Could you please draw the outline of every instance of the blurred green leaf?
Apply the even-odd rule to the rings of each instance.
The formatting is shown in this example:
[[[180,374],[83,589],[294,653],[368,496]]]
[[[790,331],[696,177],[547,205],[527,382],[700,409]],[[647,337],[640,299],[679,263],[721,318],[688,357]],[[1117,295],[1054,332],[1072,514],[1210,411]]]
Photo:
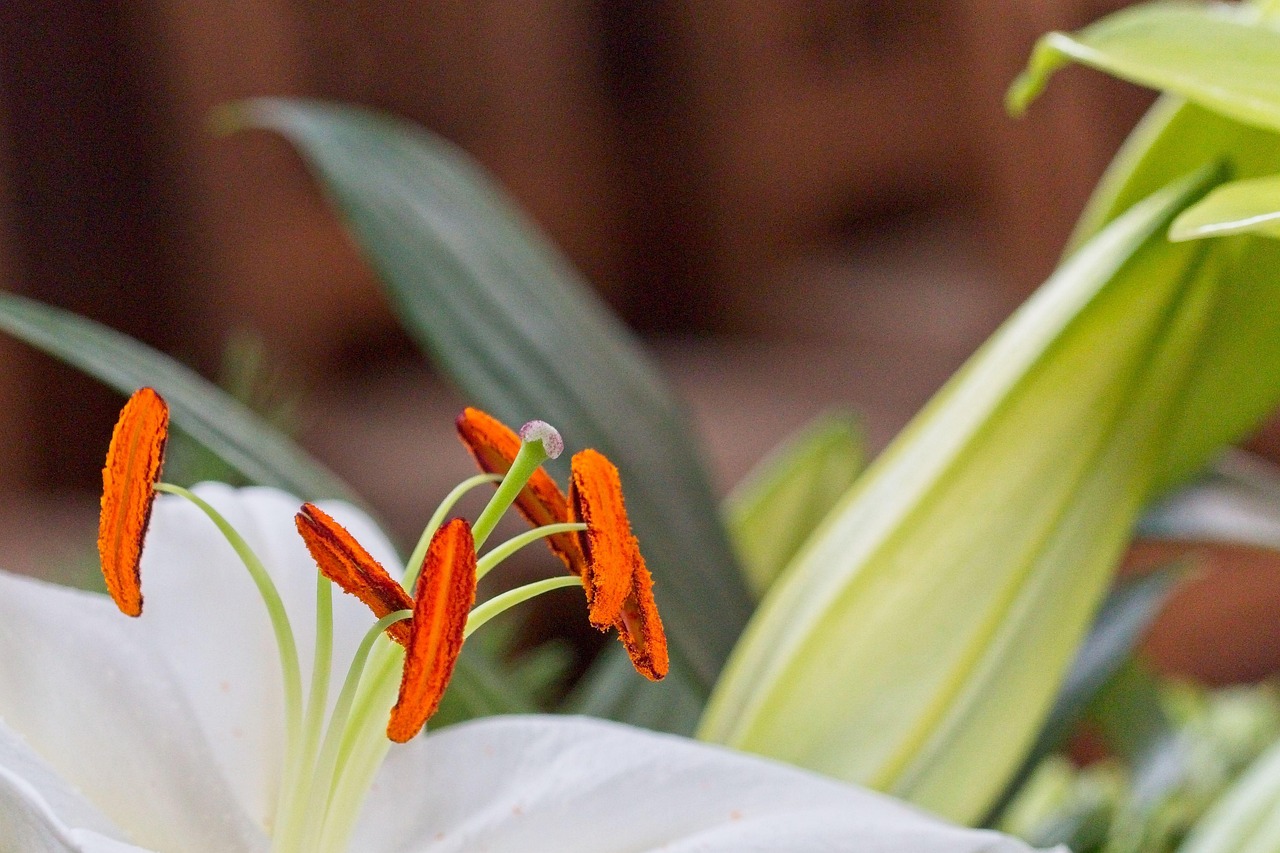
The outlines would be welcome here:
[[[1280,172],[1280,134],[1246,125],[1176,97],[1166,95],[1159,99],[1130,135],[1105,172],[1081,215],[1068,246],[1069,253],[1129,207],[1178,177],[1210,163],[1226,163],[1234,177],[1243,178],[1265,176]]]
[[[1171,438],[1153,490],[1159,493],[1184,482],[1209,462],[1222,445],[1256,426],[1280,401],[1280,241],[1243,234],[1212,239],[1204,264],[1216,267],[1222,280],[1218,307],[1204,340],[1196,374],[1190,380],[1181,416],[1173,420]],[[1198,106],[1167,97],[1157,103],[1123,146],[1090,200],[1072,238],[1077,246],[1142,198],[1188,171],[1214,163],[1226,165],[1236,178],[1249,178],[1280,173],[1280,135],[1241,124]]]
[[[1276,742],[1249,767],[1222,795],[1195,825],[1183,845],[1179,847],[1179,853],[1252,853],[1280,849],[1280,810],[1276,807],[1280,799],[1280,742]]]
[[[859,421],[850,415],[828,414],[818,418],[787,439],[753,469],[726,499],[723,511],[750,589],[757,598],[761,597],[865,467],[865,448]]]
[[[1012,776],[1032,742],[1090,623],[1159,467],[1167,434],[1219,296],[1217,271],[1203,266],[1203,243],[1168,244],[1162,234],[1174,215],[1205,191],[1213,176],[1203,171],[1133,207],[1082,248],[979,351],[870,468],[767,596],[718,684],[701,726],[700,736],[888,791],[962,823],[981,819]]]
[[[1253,233],[1272,238],[1280,238],[1280,174],[1266,177],[1229,182],[1216,188],[1202,200],[1185,211],[1172,223],[1169,236],[1170,240],[1184,240],[1244,233]]]
[[[637,678],[634,668],[621,647],[611,643],[609,648],[597,658],[588,674],[566,700],[560,710],[569,713],[612,718],[625,717],[632,725],[684,735],[692,735],[704,705],[696,690],[680,681],[688,676],[674,669],[662,682],[653,683]]]
[[[334,497],[359,502],[346,485],[265,420],[213,384],[171,358],[109,328],[77,315],[13,294],[0,292],[0,330],[76,367],[127,396],[141,386],[152,386],[169,402],[172,423],[255,483],[279,487],[307,500]]]
[[[1075,657],[1047,719],[1019,770],[983,825],[991,825],[1030,777],[1042,760],[1059,747],[1098,694],[1133,656],[1135,649],[1173,589],[1185,574],[1186,563],[1178,562],[1157,569],[1142,577],[1119,585],[1111,592],[1101,608],[1088,636]]]
[[[753,608],[722,527],[690,422],[635,341],[559,255],[464,154],[437,137],[382,116],[347,107],[305,101],[256,100],[239,107],[234,121],[280,132],[301,151],[379,273],[406,328],[473,402],[512,424],[539,417],[563,429],[568,447],[596,447],[621,469],[631,518],[657,582],[656,591],[676,661],[692,670],[686,682],[704,692],[718,672]]]
[[[1015,115],[1023,112],[1057,69],[1073,60],[1105,71],[1126,80],[1170,92],[1242,122],[1280,131],[1280,31],[1259,20],[1259,13],[1250,7],[1224,4],[1150,3],[1123,9],[1073,34],[1054,32],[1043,36],[1035,47],[1026,71],[1015,81],[1008,94],[1008,107]]]

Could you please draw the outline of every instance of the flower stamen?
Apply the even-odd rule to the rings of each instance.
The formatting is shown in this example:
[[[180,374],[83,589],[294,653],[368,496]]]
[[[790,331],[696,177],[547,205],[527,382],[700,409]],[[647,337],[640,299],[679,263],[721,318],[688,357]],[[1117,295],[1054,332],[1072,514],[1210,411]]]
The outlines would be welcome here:
[[[585,522],[587,530],[578,534],[579,546],[586,558],[587,568],[583,578],[588,600],[590,622],[600,631],[615,627],[637,671],[651,680],[661,680],[668,671],[669,661],[665,635],[652,593],[652,581],[627,517],[617,468],[602,454],[589,448],[573,456],[568,504],[573,520]]]
[[[401,585],[339,524],[312,503],[305,503],[295,517],[297,529],[321,572],[345,591],[361,599],[379,618],[414,607],[413,601]],[[405,646],[410,640],[410,624],[399,620],[388,627],[387,634],[398,643]]]
[[[476,554],[471,530],[463,519],[454,519],[439,530],[432,541],[417,586],[399,696],[391,712],[386,734],[393,741],[406,742],[419,732],[429,717],[437,710],[460,653],[469,616],[476,592]]]
[[[155,497],[154,487],[159,479],[168,432],[169,416],[167,404],[153,389],[145,387],[135,392],[123,408],[114,429],[103,471],[103,489],[98,540],[98,548],[107,589],[120,610],[127,615],[135,617],[141,615],[143,602],[140,579],[140,563],[144,539]]]
[[[489,473],[507,474],[525,442],[517,433],[483,411],[468,406],[455,422],[460,438],[482,470]],[[526,484],[513,501],[517,509],[533,527],[539,527],[569,521],[567,498],[545,470],[538,468],[530,475]],[[571,532],[547,536],[547,542],[553,552],[562,559],[571,573],[581,577],[587,565],[575,537]]]

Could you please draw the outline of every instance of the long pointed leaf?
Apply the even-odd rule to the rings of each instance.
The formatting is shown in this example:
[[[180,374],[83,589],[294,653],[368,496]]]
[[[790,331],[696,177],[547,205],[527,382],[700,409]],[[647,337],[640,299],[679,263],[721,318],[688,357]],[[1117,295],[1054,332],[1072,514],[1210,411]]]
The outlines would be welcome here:
[[[1076,254],[980,351],[878,460],[763,602],[712,697],[700,735],[896,793],[961,822],[980,819],[1015,770],[1042,721],[1101,597],[1143,502],[1217,292],[1187,244],[1167,244],[1161,233],[1175,214],[1207,187],[1204,174],[1166,189],[1124,215]]]
[[[157,389],[169,403],[173,423],[252,481],[281,488],[309,501],[328,496],[357,501],[347,486],[266,421],[212,383],[167,356],[135,340],[86,318],[13,294],[0,292],[0,330],[76,367],[126,395],[146,384]]]
[[[1009,110],[1019,114],[1042,89],[1051,73],[1073,60],[1105,71],[1126,80],[1170,92],[1242,122],[1280,131],[1280,31],[1258,20],[1258,11],[1248,7],[1223,4],[1151,3],[1122,10],[1072,34],[1054,32],[1040,38],[1026,72],[1015,82],[1008,95]]]
[[[730,532],[752,592],[758,597],[763,595],[844,493],[850,488],[865,465],[865,453],[861,428],[853,417],[830,414],[818,418],[788,439],[757,465],[726,499],[724,512]]]
[[[1231,182],[1214,189],[1208,196],[1184,212],[1171,224],[1170,240],[1199,239],[1233,234],[1254,233],[1273,238],[1280,238],[1280,175]]]
[[[677,657],[691,669],[691,684],[708,687],[752,611],[751,602],[734,562],[688,420],[633,339],[565,263],[463,154],[438,138],[385,117],[352,108],[298,101],[258,100],[241,107],[243,122],[280,132],[302,152],[379,273],[407,329],[468,396],[503,419],[517,423],[537,417],[560,426],[570,446],[593,446],[611,457],[622,473],[631,517],[657,582],[656,591]]]

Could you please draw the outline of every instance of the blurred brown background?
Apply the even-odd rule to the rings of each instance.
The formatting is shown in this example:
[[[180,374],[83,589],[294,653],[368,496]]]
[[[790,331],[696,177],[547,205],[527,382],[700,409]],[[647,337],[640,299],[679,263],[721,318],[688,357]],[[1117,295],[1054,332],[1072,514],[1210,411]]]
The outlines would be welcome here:
[[[213,106],[254,94],[304,95],[361,103],[414,119],[462,145],[490,168],[630,324],[644,335],[696,413],[718,481],[726,487],[785,433],[832,404],[861,411],[873,445],[881,445],[975,345],[1048,272],[1089,189],[1150,96],[1099,75],[1069,68],[1022,122],[1003,115],[1002,93],[1042,31],[1078,27],[1122,3],[1037,0],[394,0],[343,3],[294,0],[8,1],[0,13],[0,286],[74,309],[164,349],[211,375],[232,330],[253,330],[300,399],[301,440],[367,495],[404,537],[469,463],[446,439],[460,400],[435,380],[397,329],[371,276],[286,145],[262,133],[216,138],[205,126]],[[100,462],[119,397],[23,348],[0,341],[0,518],[22,527],[11,568],[39,557],[47,541],[30,534],[30,518],[57,518],[69,490],[91,509]]]

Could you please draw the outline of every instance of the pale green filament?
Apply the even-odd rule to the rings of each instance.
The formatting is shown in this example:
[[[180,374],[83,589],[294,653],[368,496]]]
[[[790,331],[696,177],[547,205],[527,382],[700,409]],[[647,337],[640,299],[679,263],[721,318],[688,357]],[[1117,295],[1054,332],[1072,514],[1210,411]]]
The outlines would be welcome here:
[[[315,642],[310,692],[306,708],[301,747],[293,757],[291,775],[297,782],[293,789],[293,793],[283,805],[283,816],[278,816],[275,843],[280,849],[288,849],[304,830],[311,807],[308,802],[309,790],[314,783],[316,758],[321,734],[324,727],[324,710],[327,701],[332,664],[333,642],[333,622],[332,583],[323,575],[317,572]]]
[[[284,695],[286,734],[284,777],[277,806],[277,819],[282,818],[290,792],[297,788],[296,777],[291,776],[296,769],[295,757],[298,751],[302,718],[302,694],[300,668],[295,638],[282,600],[276,587],[264,565],[240,535],[217,510],[201,498],[188,490],[168,483],[157,483],[154,487],[156,491],[177,495],[191,502],[208,516],[237,554],[249,572],[267,609],[277,645],[284,682]]]
[[[486,483],[497,483],[503,479],[502,475],[492,474],[480,474],[465,480],[453,489],[444,499],[432,515],[407,563],[402,585],[412,595],[431,540],[444,521],[448,513],[465,494],[477,487]]]
[[[477,565],[477,579],[483,578],[502,561],[521,548],[531,543],[546,537],[562,533],[586,531],[587,524],[566,522],[542,526],[520,534],[501,544],[479,559]]]
[[[574,586],[581,586],[582,580],[570,574],[530,583],[502,593],[474,608],[469,615],[464,632],[464,638],[469,637],[474,631],[499,614],[525,601],[549,591]]]
[[[376,640],[393,624],[411,618],[412,610],[397,611],[382,618],[367,632],[356,651],[330,717],[328,727],[312,774],[308,792],[304,824],[308,828],[302,849],[316,849],[321,840],[320,835],[327,821],[330,803],[337,786],[340,747],[345,735],[350,711],[358,690],[369,654]]]
[[[506,474],[485,508],[472,526],[472,532],[477,550],[483,544],[498,522],[525,486],[529,479],[542,463],[549,458],[542,440],[522,442],[521,447]]]

